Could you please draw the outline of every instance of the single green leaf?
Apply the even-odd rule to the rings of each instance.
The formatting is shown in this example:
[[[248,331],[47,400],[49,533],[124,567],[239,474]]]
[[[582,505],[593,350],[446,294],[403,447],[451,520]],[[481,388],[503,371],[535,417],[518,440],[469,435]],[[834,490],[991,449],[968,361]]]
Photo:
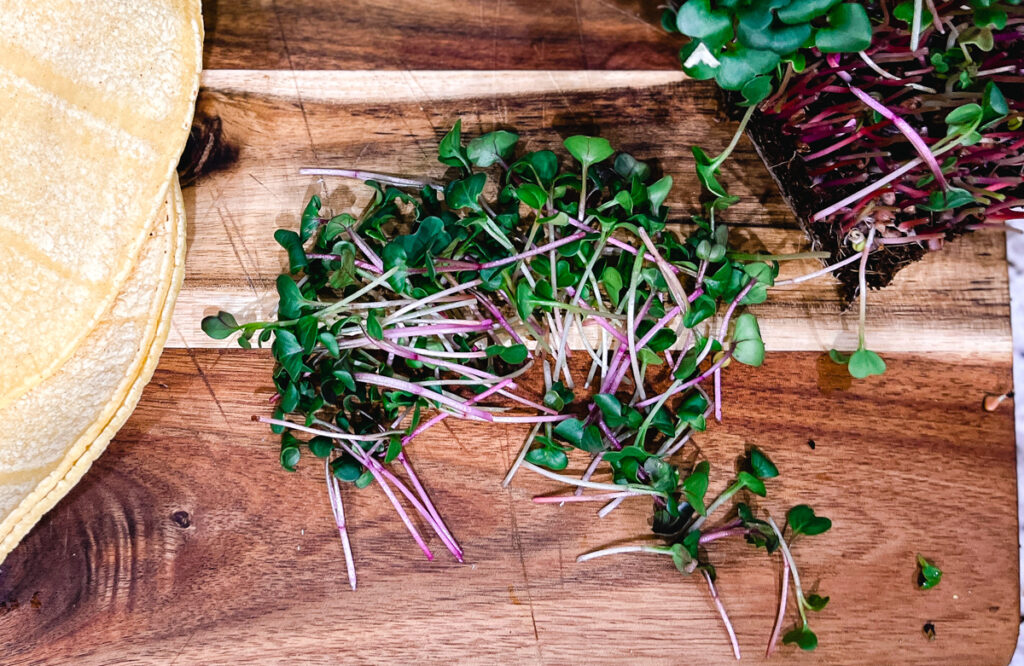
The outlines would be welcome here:
[[[753,475],[746,471],[740,471],[737,476],[737,481],[741,486],[746,488],[755,494],[762,497],[766,496],[766,489],[763,482]]]
[[[570,154],[578,161],[586,167],[609,158],[613,155],[614,151],[607,140],[599,137],[579,136],[573,136],[566,139],[563,143]]]
[[[499,130],[485,134],[470,141],[467,146],[467,154],[470,161],[478,167],[485,168],[501,161],[507,161],[519,137],[515,133]]]
[[[679,8],[677,15],[677,27],[680,32],[696,40],[700,40],[712,46],[719,47],[733,39],[732,21],[727,11],[711,9],[710,0],[689,0]]]
[[[760,333],[756,318],[752,313],[742,313],[736,320],[733,336],[734,347],[733,356],[738,362],[756,367],[760,366],[763,362],[765,349]]]
[[[851,354],[846,354],[835,349],[830,349],[828,353],[830,359],[835,363],[840,365],[844,365],[848,363],[850,359]]]
[[[808,23],[814,19],[825,14],[842,0],[799,0],[791,3],[777,10],[776,15],[782,22],[793,25],[797,24]]]
[[[332,474],[341,481],[350,482],[356,482],[363,473],[362,466],[350,454],[344,453],[331,462],[331,466]]]
[[[758,447],[752,446],[750,450],[749,460],[751,469],[755,476],[761,479],[765,479],[777,477],[779,473],[778,469],[768,456],[761,451]]]
[[[545,447],[532,449],[526,454],[526,460],[530,463],[556,471],[564,470],[568,465],[568,459],[565,453],[560,449],[553,447]]]
[[[807,608],[812,611],[819,612],[825,608],[830,598],[827,596],[823,597],[817,594],[808,594],[805,600]]]
[[[220,311],[214,316],[208,316],[203,319],[201,323],[202,330],[210,337],[218,340],[227,338],[232,334],[239,329],[237,322],[231,313]]]
[[[296,273],[307,267],[308,261],[299,235],[293,231],[285,229],[277,229],[274,234],[275,240],[286,250],[289,260],[289,269],[292,274]]]
[[[545,204],[548,200],[548,194],[544,189],[537,185],[530,183],[525,183],[515,188],[516,196],[524,203],[531,208],[538,210],[543,209]]]
[[[942,572],[938,567],[931,563],[921,555],[917,554],[918,569],[918,587],[921,589],[931,589],[940,583],[942,576]]]
[[[716,74],[716,80],[721,87],[726,90],[741,90],[743,86],[756,77],[771,71],[780,63],[780,54],[767,50],[751,49],[741,45],[734,50],[723,54],[720,58],[720,66]]]
[[[818,29],[815,35],[815,46],[823,53],[852,53],[862,51],[871,45],[872,31],[870,20],[864,6],[854,3],[846,3],[835,6],[828,14],[828,27]]]
[[[480,213],[482,209],[479,200],[486,183],[486,173],[476,173],[463,179],[451,181],[445,188],[445,200],[449,207],[455,210],[467,209]]]
[[[851,375],[856,378],[861,379],[874,375],[880,375],[884,373],[886,365],[883,359],[876,353],[870,350],[864,349],[860,349],[852,354],[848,363],[848,368]]]
[[[334,449],[334,443],[332,439],[322,436],[315,436],[308,443],[311,452],[317,457],[322,459],[328,457]]]
[[[657,216],[661,207],[668,195],[672,187],[673,181],[672,177],[666,175],[648,187],[648,196],[652,210]]]
[[[687,477],[683,482],[682,487],[683,496],[693,509],[702,516],[706,515],[706,508],[704,500],[709,484],[709,474],[710,466],[708,461],[701,461]]]
[[[795,644],[803,650],[808,651],[812,651],[817,647],[818,641],[816,636],[807,625],[792,629],[785,634],[782,639],[784,644]]]
[[[321,205],[320,197],[313,195],[301,215],[300,230],[300,234],[301,242],[305,242],[314,234],[320,223],[319,217]]]
[[[455,122],[452,129],[444,136],[439,145],[438,153],[440,162],[449,166],[464,167],[468,169],[469,165],[465,150],[462,145],[461,136],[461,118]]]
[[[814,511],[809,505],[801,504],[791,508],[787,514],[787,521],[794,534],[794,535],[801,534],[812,536],[826,532],[831,528],[832,524],[831,520],[826,517],[816,516]]]
[[[384,460],[385,463],[389,463],[396,459],[402,450],[402,446],[401,437],[393,435],[390,439],[386,452]]]
[[[614,307],[618,307],[623,286],[623,279],[621,274],[614,266],[608,266],[602,271],[601,278],[601,282],[611,303]]]
[[[276,288],[279,297],[278,310],[279,317],[286,319],[296,319],[301,316],[302,307],[305,302],[298,287],[293,279],[288,274],[280,274],[276,281]]]

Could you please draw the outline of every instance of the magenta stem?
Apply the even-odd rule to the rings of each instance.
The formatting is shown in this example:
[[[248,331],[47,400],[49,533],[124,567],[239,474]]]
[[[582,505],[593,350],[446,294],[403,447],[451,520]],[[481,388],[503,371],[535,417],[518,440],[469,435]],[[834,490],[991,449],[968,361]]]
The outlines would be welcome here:
[[[693,386],[705,380],[726,363],[732,356],[731,348],[720,360],[715,363],[704,373],[694,378],[667,392],[670,397],[684,391]],[[661,394],[637,403],[636,407],[644,407],[656,403],[665,394]]]
[[[537,496],[532,499],[534,503],[564,503],[598,501],[605,501],[618,498],[639,497],[649,497],[649,493],[641,493],[626,491],[614,492],[580,495]]]
[[[441,412],[436,415],[422,424],[410,434],[404,437],[402,441],[403,448],[407,444],[414,438],[451,415],[449,412]],[[505,379],[495,385],[466,401],[466,405],[471,405],[483,400],[510,385],[514,385],[512,379]]]
[[[454,537],[451,531],[447,526],[439,514],[405,454],[403,451],[398,454],[397,459],[405,470],[412,484],[414,489],[419,496],[424,506],[437,525],[444,531],[455,547],[457,552],[452,553],[460,563],[463,561],[463,552]]]
[[[538,255],[576,241],[586,237],[587,234],[583,232],[576,233],[559,239],[525,252],[498,260],[491,261],[480,265],[480,269],[485,269],[496,268]]]

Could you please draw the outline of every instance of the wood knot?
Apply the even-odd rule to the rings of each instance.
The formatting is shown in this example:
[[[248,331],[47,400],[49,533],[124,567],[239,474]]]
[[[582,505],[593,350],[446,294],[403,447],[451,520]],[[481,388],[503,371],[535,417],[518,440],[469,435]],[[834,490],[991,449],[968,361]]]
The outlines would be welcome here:
[[[197,115],[192,125],[186,145],[177,168],[181,187],[187,187],[193,184],[200,178],[212,172],[228,168],[238,158],[238,149],[227,141],[223,134],[221,118],[214,116]]]
[[[191,526],[191,521],[189,513],[183,510],[175,511],[171,516],[171,520],[180,528],[185,529]]]

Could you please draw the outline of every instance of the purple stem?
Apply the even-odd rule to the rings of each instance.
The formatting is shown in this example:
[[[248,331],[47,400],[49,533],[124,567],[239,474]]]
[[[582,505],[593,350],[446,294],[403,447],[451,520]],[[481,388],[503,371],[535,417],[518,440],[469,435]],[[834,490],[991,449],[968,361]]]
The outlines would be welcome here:
[[[603,459],[604,452],[603,451],[596,454],[580,479],[585,482],[589,481],[592,476]],[[584,489],[582,486],[578,486],[575,491],[575,496],[581,496]],[[607,499],[614,499],[610,497]]]
[[[576,233],[516,255],[493,261],[480,264],[479,269],[485,269],[496,268],[547,252],[580,239],[584,238],[587,234],[583,232]]]
[[[458,551],[452,553],[460,563],[463,562],[463,552],[449,529],[439,514],[403,451],[398,454],[397,458],[405,470],[416,492],[419,496],[424,506],[440,528],[442,528]]]
[[[417,436],[421,434],[431,427],[439,423],[450,415],[450,412],[441,412],[422,424],[410,434],[404,437],[402,441],[403,448],[410,441]],[[512,379],[505,379],[486,390],[466,401],[465,405],[472,405],[500,391],[509,386],[514,386]]]
[[[525,345],[525,341],[520,337],[495,305],[481,295],[477,291],[470,292],[478,301],[495,319],[499,324],[512,338],[516,343]]]
[[[935,176],[944,191],[949,188],[942,171],[941,167],[925,141],[903,118],[859,88],[853,85],[851,75],[844,71],[840,70],[835,73],[847,84],[851,92],[861,101],[870,108],[892,122],[907,138]],[[831,54],[829,58],[830,63],[834,65],[838,62],[838,54]]]
[[[461,561],[461,550],[446,534],[445,528],[437,524],[422,504],[400,479],[383,466],[375,458],[360,449],[343,443],[341,446],[351,455],[364,464],[379,481],[386,479],[397,487],[423,519],[428,523],[452,554]],[[390,497],[394,497],[393,492],[382,482],[382,486]],[[404,520],[408,520],[408,515],[402,509],[401,514]],[[393,501],[397,509],[401,507],[396,498]],[[414,530],[410,520],[406,525]],[[417,531],[414,536],[419,536]],[[426,548],[424,543],[422,547]]]
[[[607,331],[615,339],[622,344],[628,344],[627,341],[626,336],[610,325],[603,317],[594,316],[587,319],[588,321],[592,321]]]
[[[358,372],[353,375],[354,379],[364,383],[409,393],[450,407],[471,416],[487,421],[493,421],[492,416],[487,412],[471,407],[465,403],[436,392],[427,389],[411,382],[374,374]]]
[[[710,575],[706,570],[702,569],[701,571],[708,585],[710,594],[726,628],[733,650],[736,660],[741,659],[739,647],[735,632],[723,604],[720,599]]]
[[[353,227],[349,227],[346,231],[356,246],[367,258],[379,272],[383,272],[383,263],[380,257],[363,241],[361,237]]]
[[[722,358],[710,367],[707,371],[695,378],[694,378],[667,392],[669,396],[675,395],[705,380],[726,363],[732,357],[732,350],[729,350]],[[648,406],[657,402],[663,396],[657,395],[640,402],[635,405],[638,408]]]
[[[370,344],[389,353],[402,358],[425,363],[450,370],[468,377],[472,377],[489,380],[497,380],[497,375],[461,364],[425,354],[420,354],[407,347],[398,346],[387,342],[366,336],[365,340]]]
[[[584,495],[580,494],[572,495],[542,496],[534,497],[532,501],[536,503],[553,503],[576,502],[603,501],[621,498],[636,497],[649,497],[650,494],[627,491]]]

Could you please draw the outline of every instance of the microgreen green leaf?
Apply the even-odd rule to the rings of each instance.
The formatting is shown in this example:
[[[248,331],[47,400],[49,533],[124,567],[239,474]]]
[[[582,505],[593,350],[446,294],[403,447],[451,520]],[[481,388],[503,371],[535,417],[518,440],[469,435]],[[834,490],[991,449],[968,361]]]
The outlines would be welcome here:
[[[240,328],[232,314],[224,311],[220,311],[214,316],[208,316],[203,319],[201,323],[202,330],[210,337],[218,340],[227,338]]]
[[[885,371],[886,365],[883,359],[876,353],[870,350],[864,349],[859,349],[850,356],[847,365],[850,373],[854,378],[863,379],[873,375],[882,375]]]
[[[843,53],[863,51],[871,45],[872,30],[869,18],[865,9],[862,5],[854,3],[845,3],[836,6],[828,12],[828,27],[818,29],[815,35],[815,46],[823,53]]]
[[[802,504],[792,507],[787,514],[787,521],[789,526],[792,530],[794,535],[801,534],[809,536],[817,535],[826,532],[831,528],[832,524],[831,520],[825,517],[816,516],[814,510],[808,505]]]
[[[514,133],[502,130],[498,130],[473,139],[467,144],[467,154],[470,161],[475,165],[482,168],[490,167],[496,163],[508,160],[519,137]]]
[[[782,640],[784,644],[795,644],[801,649],[807,651],[812,651],[818,646],[818,641],[816,636],[806,624],[793,629],[784,634]]]
[[[614,152],[607,140],[599,137],[579,136],[573,136],[565,139],[564,144],[570,154],[585,167],[601,162],[612,156]]]
[[[699,515],[706,516],[706,508],[704,500],[709,484],[709,476],[710,466],[707,461],[701,461],[687,477],[683,482],[682,487],[683,496],[690,505]]]
[[[749,462],[751,470],[755,476],[761,479],[776,478],[779,474],[778,469],[768,456],[761,451],[758,447],[752,446],[749,453]]]
[[[921,555],[917,554],[918,574],[917,584],[920,589],[930,589],[938,585],[942,577],[942,572],[938,567],[931,563]]]
[[[734,347],[733,356],[738,362],[753,366],[759,366],[763,363],[765,350],[756,317],[749,313],[744,313],[736,318],[733,336]]]

